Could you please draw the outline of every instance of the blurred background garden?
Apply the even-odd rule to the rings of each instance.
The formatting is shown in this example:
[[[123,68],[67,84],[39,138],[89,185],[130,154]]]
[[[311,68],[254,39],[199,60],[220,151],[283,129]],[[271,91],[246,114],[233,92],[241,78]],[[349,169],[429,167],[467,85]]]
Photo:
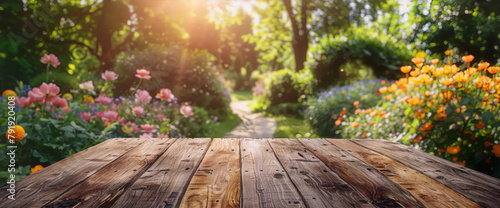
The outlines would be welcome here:
[[[496,177],[500,177],[500,104],[500,80],[498,76],[500,56],[500,2],[492,0],[403,0],[190,0],[2,0],[0,5],[0,88],[2,95],[0,106],[0,131],[7,136],[0,145],[2,185],[12,172],[8,171],[8,145],[17,145],[15,175],[19,179],[73,154],[111,138],[124,137],[172,138],[195,137],[222,137],[240,123],[241,119],[230,110],[230,101],[253,100],[247,108],[278,121],[273,137],[281,138],[366,138],[390,140],[419,148],[429,153]]]

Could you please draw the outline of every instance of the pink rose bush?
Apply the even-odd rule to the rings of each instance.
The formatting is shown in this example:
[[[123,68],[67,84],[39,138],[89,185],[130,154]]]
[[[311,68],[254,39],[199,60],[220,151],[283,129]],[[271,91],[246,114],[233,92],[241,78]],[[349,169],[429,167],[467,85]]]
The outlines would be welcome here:
[[[118,74],[116,74],[116,73],[112,71],[106,70],[105,72],[101,74],[101,78],[106,81],[113,81],[117,79],[118,78]]]

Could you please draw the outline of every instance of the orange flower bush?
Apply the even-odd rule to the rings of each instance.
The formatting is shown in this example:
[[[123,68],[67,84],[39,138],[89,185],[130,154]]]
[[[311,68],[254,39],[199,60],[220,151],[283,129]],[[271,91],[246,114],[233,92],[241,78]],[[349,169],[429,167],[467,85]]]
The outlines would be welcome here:
[[[475,58],[472,54],[464,56],[459,60],[454,60],[450,55],[454,52],[450,50],[445,52],[447,56],[443,62],[434,59],[428,63],[421,56],[410,60],[417,66],[410,71],[401,71],[406,74],[411,74],[410,78],[402,78],[389,88],[380,88],[379,92],[385,97],[389,97],[393,99],[386,99],[387,106],[395,106],[391,109],[383,108],[388,111],[404,111],[406,134],[402,139],[418,146],[429,153],[445,158],[458,164],[473,168],[491,174],[500,170],[500,88],[500,77],[497,77],[500,67],[492,65],[488,62],[474,63]]]

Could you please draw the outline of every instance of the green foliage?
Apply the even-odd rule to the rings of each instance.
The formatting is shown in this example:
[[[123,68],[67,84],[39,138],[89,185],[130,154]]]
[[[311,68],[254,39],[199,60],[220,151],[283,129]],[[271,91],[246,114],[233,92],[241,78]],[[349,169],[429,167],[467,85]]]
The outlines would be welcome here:
[[[500,1],[451,0],[431,1],[427,0],[423,1],[419,1],[413,0],[414,5],[413,10],[410,16],[416,24],[416,28],[413,32],[413,41],[416,41],[418,46],[423,49],[427,49],[442,56],[443,51],[453,48],[457,48],[462,53],[473,54],[485,61],[492,63],[498,62],[500,58],[500,39],[498,32],[500,29],[500,13],[498,9],[500,6]]]
[[[306,120],[293,116],[277,115],[279,116],[273,116],[277,123],[277,126],[274,134],[273,135],[274,138],[318,138],[318,136],[313,133],[312,129],[309,125]]]
[[[265,77],[264,82],[264,90],[262,94],[254,97],[256,103],[251,107],[255,111],[268,111],[269,113],[276,112],[283,112],[295,114],[300,108],[302,99],[307,95],[312,93],[312,86],[314,85],[314,81],[309,70],[303,70],[297,73],[289,69],[284,69],[272,72],[267,75],[262,75]]]
[[[154,95],[162,88],[170,88],[180,102],[192,102],[192,104],[210,110],[216,111],[218,115],[223,117],[228,114],[229,95],[221,83],[221,75],[212,64],[213,58],[210,54],[205,51],[191,50],[182,49],[176,45],[170,47],[152,46],[142,51],[136,50],[126,52],[120,55],[117,59],[118,65],[115,70],[120,73],[120,80],[117,84],[114,93],[117,94],[126,94],[130,87],[136,85],[139,80],[135,77],[136,69],[144,68],[151,71],[152,79],[142,83],[142,87]]]
[[[341,116],[341,119],[345,117],[341,112],[343,111],[348,112],[353,115],[356,108],[372,108],[382,99],[376,95],[378,88],[382,86],[381,80],[375,80],[373,81],[361,81],[353,84],[340,87],[333,87],[320,92],[315,96],[307,100],[307,108],[304,115],[305,118],[313,128],[315,133],[322,137],[338,138],[351,136],[351,134],[343,135],[342,126],[335,125],[335,123]],[[355,101],[359,101],[361,105],[357,106],[352,105]]]
[[[343,34],[335,36],[330,35],[321,39],[319,44],[312,50],[313,58],[309,60],[309,65],[318,83],[317,88],[323,89],[340,81],[343,77],[348,78],[340,68],[343,64],[357,60],[361,60],[363,64],[371,67],[375,76],[381,78],[393,78],[397,77],[397,72],[402,64],[411,57],[410,52],[404,43],[392,42],[395,40],[389,36],[379,35],[376,31],[365,28],[357,28]]]

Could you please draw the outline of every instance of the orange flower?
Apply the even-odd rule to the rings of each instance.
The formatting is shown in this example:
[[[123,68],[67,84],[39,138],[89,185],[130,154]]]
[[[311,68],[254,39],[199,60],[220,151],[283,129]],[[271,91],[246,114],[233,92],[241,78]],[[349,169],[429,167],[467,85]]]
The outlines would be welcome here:
[[[453,81],[452,78],[444,78],[439,82],[442,84],[446,86],[448,86],[453,85]]]
[[[468,63],[473,61],[474,57],[473,55],[465,55],[467,56],[463,56],[462,59],[464,62]]]
[[[410,75],[413,77],[417,77],[420,73],[419,71],[413,71],[409,73],[411,74]]]
[[[419,97],[415,96],[413,98],[409,98],[405,101],[408,103],[414,106],[418,106],[422,104],[423,103],[423,99],[422,101]]]
[[[361,113],[361,109],[356,109],[354,113],[357,114]]]
[[[471,76],[475,75],[477,72],[477,68],[470,67],[472,68],[468,68],[465,72],[467,74]]]
[[[381,83],[383,85],[387,84],[386,83],[386,80],[382,80]]]
[[[374,111],[370,113],[370,116],[374,117],[377,116],[377,112]]]
[[[367,136],[367,132],[366,132],[362,134],[362,138],[365,138]]]
[[[481,62],[483,63],[479,63],[478,66],[478,70],[482,70],[485,69],[490,66],[490,63],[488,62]]]
[[[352,125],[353,128],[355,128],[359,126],[359,123],[358,122],[354,122]]]
[[[380,116],[384,116],[388,113],[386,111],[380,111]]]
[[[31,174],[32,174],[44,168],[42,165],[36,165],[35,167],[31,168]]]
[[[450,50],[447,50],[445,51],[445,55],[450,55],[454,52],[453,51],[451,48]]]
[[[458,72],[453,78],[454,81],[457,82],[467,82],[471,80],[469,75],[468,75],[463,72]]]
[[[19,142],[23,140],[25,136],[25,131],[23,127],[19,125],[14,125],[12,129],[12,127],[7,129],[6,135],[6,139],[9,140],[14,140],[15,142]]]
[[[433,125],[429,122],[427,122],[419,128],[421,129],[419,130],[424,131],[428,131],[430,130],[435,126]]]
[[[500,144],[497,144],[493,145],[493,148],[492,153],[494,153],[496,157],[500,157]]]
[[[456,154],[460,152],[461,150],[460,146],[458,145],[456,146],[448,146],[447,148],[447,152],[451,154]]]
[[[380,94],[381,92],[382,94],[387,92],[388,88],[386,87],[381,87],[379,90]]]
[[[405,73],[405,74],[410,72],[412,68],[411,66],[403,66],[399,69],[404,73]]]
[[[426,73],[434,71],[435,67],[434,65],[430,65],[429,67],[429,65],[425,65],[424,67],[423,65],[422,72],[422,73]]]
[[[465,167],[467,165],[463,162],[454,162],[457,164]]]
[[[474,125],[479,129],[485,128],[484,127],[485,124],[483,122],[479,122]]]
[[[447,151],[445,149],[441,148],[440,151],[440,153],[445,153]]]
[[[499,72],[500,71],[500,67],[496,66],[491,66],[487,68],[488,72],[491,74],[495,74]]]
[[[377,123],[373,121],[369,124],[371,125],[375,125]]]
[[[389,92],[395,92],[397,89],[397,85],[396,84],[392,84],[388,89]]]
[[[432,58],[431,63],[435,65],[435,64],[439,63],[439,59],[433,59]]]
[[[335,124],[336,126],[341,125],[342,121],[342,120],[337,119],[335,122]]]
[[[435,76],[433,77],[438,77],[442,75],[444,72],[443,68],[439,68],[433,71],[432,70],[432,74]]]
[[[354,101],[353,104],[355,106],[357,106],[361,103],[358,101]]]
[[[8,89],[6,90],[2,93],[2,97],[5,99],[9,99],[5,97],[8,96],[6,95],[17,97],[17,94],[12,90]]]
[[[423,64],[424,60],[423,58],[419,57],[415,57],[410,60],[414,63],[414,64],[418,66],[419,64]]]
[[[442,92],[444,98],[448,100],[451,100],[452,99],[454,94],[453,92],[448,90],[444,90],[443,93]]]
[[[388,100],[392,99],[393,95],[391,94],[389,94],[385,96],[385,99]]]
[[[345,115],[347,113],[344,109],[343,111],[342,109],[341,114]]]
[[[491,142],[487,141],[484,142],[485,147],[487,147],[491,146]]]

